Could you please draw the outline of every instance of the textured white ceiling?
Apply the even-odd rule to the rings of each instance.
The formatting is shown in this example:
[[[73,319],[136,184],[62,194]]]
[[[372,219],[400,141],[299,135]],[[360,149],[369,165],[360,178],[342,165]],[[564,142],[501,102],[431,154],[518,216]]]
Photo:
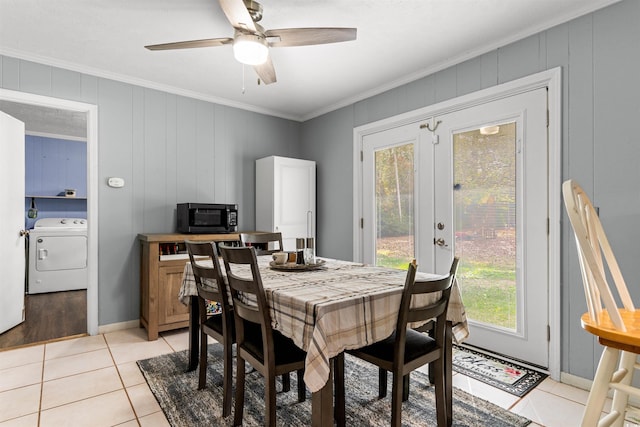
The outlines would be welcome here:
[[[171,51],[147,51],[143,45],[202,38],[233,37],[233,31],[216,0],[0,0],[0,54],[26,59],[132,83],[295,120],[305,120],[399,85],[610,4],[618,0],[261,0],[265,15],[260,23],[267,29],[324,26],[358,27],[357,41],[319,46],[270,48],[278,81],[271,85],[257,85],[257,78],[252,68],[243,66],[234,60],[231,46]]]

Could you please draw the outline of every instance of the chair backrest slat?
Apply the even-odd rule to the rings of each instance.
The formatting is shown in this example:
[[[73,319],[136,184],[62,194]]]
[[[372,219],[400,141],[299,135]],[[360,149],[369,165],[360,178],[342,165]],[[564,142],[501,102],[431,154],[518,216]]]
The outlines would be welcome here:
[[[220,245],[220,251],[223,259],[228,282],[235,310],[235,320],[238,345],[243,346],[245,334],[245,321],[259,325],[262,332],[262,339],[264,351],[265,363],[275,363],[275,358],[273,344],[273,333],[268,306],[257,262],[256,252],[253,247],[231,247]]]
[[[222,274],[219,262],[219,256],[214,242],[198,242],[186,240],[185,243],[187,249],[195,280],[199,298],[201,322],[205,320],[207,315],[204,300],[214,301],[218,303],[222,306],[223,313],[230,321],[232,314],[232,310],[231,299]]]
[[[283,247],[282,235],[280,232],[266,233],[240,233],[240,240],[243,246],[251,246],[255,247],[257,255],[271,254],[276,252],[280,252],[284,250]]]
[[[581,187],[574,180],[568,180],[563,183],[563,196],[566,210],[574,232],[589,315],[592,321],[598,323],[603,304],[616,328],[622,331],[627,331],[608,282],[605,268],[606,266],[614,281],[619,296],[625,309],[629,311],[636,311],[617,262],[598,216],[589,198]]]
[[[400,306],[396,331],[397,347],[395,352],[401,352],[400,343],[404,341],[406,333],[407,324],[411,323],[424,321],[436,318],[435,328],[437,340],[443,340],[444,336],[446,317],[452,284],[456,274],[458,265],[458,258],[454,258],[449,274],[442,278],[435,280],[416,281],[415,278],[417,270],[417,266],[414,261],[409,266]],[[432,302],[425,304],[411,303],[421,295],[440,292],[439,298]]]

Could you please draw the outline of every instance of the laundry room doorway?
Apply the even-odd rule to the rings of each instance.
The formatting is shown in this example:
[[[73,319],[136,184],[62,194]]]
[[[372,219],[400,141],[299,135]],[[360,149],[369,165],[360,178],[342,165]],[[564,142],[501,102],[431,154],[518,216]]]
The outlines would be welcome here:
[[[85,222],[86,232],[75,230],[69,234],[82,234],[86,241],[86,289],[50,289],[25,295],[26,321],[0,335],[0,349],[83,334],[95,335],[98,331],[98,299],[97,278],[98,274],[97,239],[98,226],[97,199],[98,189],[97,166],[97,107],[93,105],[20,92],[0,89],[0,110],[24,122],[26,137],[39,153],[28,153],[28,147],[22,159],[15,159],[16,163],[28,164],[30,160],[55,157],[52,153],[59,153],[59,162],[76,161],[74,169],[77,176],[72,181],[78,185],[65,185],[59,191],[37,192],[38,174],[42,173],[41,181],[47,182],[46,169],[64,169],[59,165],[37,165],[30,170],[27,165],[27,186],[18,199],[21,203],[10,206],[2,206],[2,210],[19,210],[25,221],[20,229],[8,231],[9,237],[27,233],[43,219],[55,222],[55,217],[81,219]],[[25,263],[27,267],[18,272],[24,288],[30,267]],[[23,251],[28,263],[28,237],[24,237]],[[5,269],[17,268],[3,263],[0,273],[5,273]],[[58,235],[70,233],[53,229]],[[49,256],[46,249],[42,251],[42,257]],[[13,191],[9,186],[5,186],[5,191]],[[51,277],[60,273],[54,270]],[[0,151],[0,156],[7,154]]]

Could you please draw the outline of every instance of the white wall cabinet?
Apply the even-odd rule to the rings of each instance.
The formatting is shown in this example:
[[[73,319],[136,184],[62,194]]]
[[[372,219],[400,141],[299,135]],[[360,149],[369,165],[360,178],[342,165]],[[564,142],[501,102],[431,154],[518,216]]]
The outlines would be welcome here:
[[[299,237],[315,237],[316,211],[316,165],[314,161],[274,156],[256,160],[256,230],[281,232],[283,237],[284,251],[295,251],[295,239]]]

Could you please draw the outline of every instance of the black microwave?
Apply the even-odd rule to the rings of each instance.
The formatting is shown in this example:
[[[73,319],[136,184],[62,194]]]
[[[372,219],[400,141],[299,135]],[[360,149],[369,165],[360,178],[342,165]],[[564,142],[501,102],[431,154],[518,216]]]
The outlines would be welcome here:
[[[238,205],[234,204],[218,204],[196,203],[181,203],[177,205],[177,231],[180,233],[200,233],[204,234],[213,233],[228,233],[237,232],[238,210]]]

